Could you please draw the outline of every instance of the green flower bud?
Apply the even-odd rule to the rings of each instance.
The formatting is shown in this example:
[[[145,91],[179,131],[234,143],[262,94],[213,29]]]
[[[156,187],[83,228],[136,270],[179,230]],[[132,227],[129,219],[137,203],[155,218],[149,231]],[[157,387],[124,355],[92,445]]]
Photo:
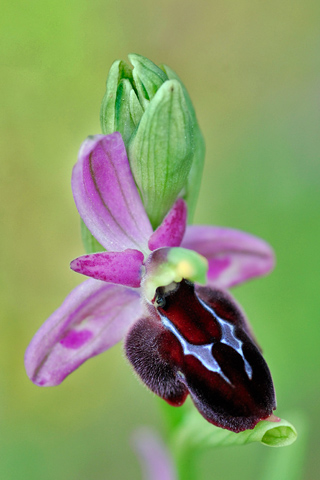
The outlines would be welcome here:
[[[181,85],[175,79],[164,83],[153,98],[141,119],[136,132],[130,142],[128,152],[130,165],[135,179],[141,194],[144,205],[152,225],[155,229],[160,223],[185,185],[192,165],[193,149],[193,129],[190,115],[187,108]]]
[[[190,97],[184,85],[178,76],[171,68],[163,64],[162,68],[165,72],[170,80],[174,79],[180,82],[185,98],[189,112],[190,113],[193,125],[193,132],[194,148],[192,164],[186,185],[185,185],[183,197],[187,203],[188,207],[188,219],[190,223],[193,217],[200,188],[205,156],[205,142],[197,121],[195,110]]]
[[[135,90],[133,87],[134,83],[131,69],[124,61],[117,60],[112,65],[107,78],[106,90],[101,107],[100,116],[102,131],[105,134],[113,133],[116,131],[120,132],[126,146],[132,134],[138,125],[143,113],[143,110],[139,101]]]
[[[132,73],[133,77],[141,104],[145,111],[148,106],[150,102],[164,82],[168,80],[168,76],[158,67],[151,61],[144,57],[140,55],[136,54],[129,54],[128,57],[134,67]]]
[[[108,134],[119,131],[122,135],[127,151],[132,171],[147,213],[154,228],[158,226],[178,196],[184,197],[188,205],[189,221],[193,214],[199,190],[204,158],[204,143],[190,98],[180,79],[169,67],[159,67],[142,55],[130,54],[129,58],[133,66],[132,70],[125,62],[117,60],[112,66],[107,79],[106,91],[101,108],[101,124],[103,133]]]

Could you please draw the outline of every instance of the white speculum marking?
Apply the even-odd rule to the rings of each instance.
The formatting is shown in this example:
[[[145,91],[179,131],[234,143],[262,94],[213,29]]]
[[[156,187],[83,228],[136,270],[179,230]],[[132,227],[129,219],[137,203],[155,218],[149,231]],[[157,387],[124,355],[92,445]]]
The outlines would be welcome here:
[[[211,371],[220,375],[227,383],[231,384],[230,380],[224,374],[219,364],[212,355],[212,348],[214,344],[219,342],[230,346],[239,353],[243,360],[246,373],[249,379],[252,380],[252,368],[246,359],[243,353],[243,342],[238,339],[235,334],[235,326],[217,316],[213,309],[207,306],[204,302],[199,299],[204,308],[214,316],[218,322],[221,328],[221,338],[218,342],[214,342],[210,344],[198,345],[194,345],[188,342],[166,316],[160,314],[163,325],[176,336],[182,347],[184,355],[192,355],[200,361],[204,367]]]

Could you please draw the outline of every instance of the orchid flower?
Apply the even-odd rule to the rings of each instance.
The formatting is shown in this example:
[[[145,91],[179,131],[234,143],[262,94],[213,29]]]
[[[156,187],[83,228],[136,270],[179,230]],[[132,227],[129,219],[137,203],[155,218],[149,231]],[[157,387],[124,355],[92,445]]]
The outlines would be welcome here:
[[[90,137],[83,143],[72,177],[72,189],[77,208],[86,226],[105,250],[77,258],[71,262],[71,269],[90,278],[74,289],[34,336],[26,352],[25,363],[27,374],[34,383],[41,386],[58,385],[86,360],[107,350],[123,339],[127,358],[142,381],[155,393],[174,406],[181,406],[189,394],[202,416],[215,425],[237,432],[254,427],[260,420],[270,417],[275,407],[275,396],[270,372],[241,309],[225,290],[252,278],[268,273],[273,268],[273,253],[269,245],[262,240],[241,231],[211,226],[186,226],[187,207],[182,197],[177,199],[159,226],[153,230],[133,178],[124,144],[120,133]]]

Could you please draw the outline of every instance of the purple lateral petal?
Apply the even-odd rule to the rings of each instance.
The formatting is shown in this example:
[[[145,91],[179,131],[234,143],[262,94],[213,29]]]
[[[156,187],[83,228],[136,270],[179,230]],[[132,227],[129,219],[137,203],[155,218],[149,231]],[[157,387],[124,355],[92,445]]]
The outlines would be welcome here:
[[[108,284],[91,279],[84,282],[73,290],[58,309],[49,318],[38,331],[32,340],[26,352],[25,359],[25,365],[28,376],[36,384],[40,386],[54,386],[62,382],[64,378],[77,368],[86,360],[110,348],[123,338],[132,324],[141,316],[142,309],[138,292],[121,286]]]
[[[208,279],[208,284],[214,286],[221,288],[229,288],[235,285],[243,282],[251,278],[267,274],[274,267],[274,256],[272,248],[264,241],[259,238],[241,231],[221,227],[199,226],[188,226],[181,246],[196,251],[207,258],[209,262]]]
[[[72,261],[70,265],[71,269],[77,272],[90,277],[107,282],[136,288],[140,287],[141,275],[141,268],[143,263],[144,257],[143,253],[138,250],[128,249],[122,252],[105,252],[86,255],[79,257]]]
[[[187,213],[187,208],[186,204],[183,199],[178,199],[173,206],[169,212],[166,216],[161,224],[150,237],[148,244],[150,250],[155,250],[162,247],[173,247],[180,246],[185,232],[186,227]]]
[[[86,225],[93,235],[107,250],[120,251],[129,248],[137,248],[146,252],[148,239],[152,232],[151,226],[138,192],[131,172],[125,148],[121,135],[117,132],[110,135],[97,135],[86,140],[80,149],[78,161],[73,170],[72,179],[72,189],[76,205],[80,214]]]

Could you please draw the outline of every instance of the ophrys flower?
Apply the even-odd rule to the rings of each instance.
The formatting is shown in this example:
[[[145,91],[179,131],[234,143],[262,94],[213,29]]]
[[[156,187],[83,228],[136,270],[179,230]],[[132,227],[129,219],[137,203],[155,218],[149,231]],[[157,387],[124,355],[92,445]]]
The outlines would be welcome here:
[[[34,383],[43,386],[56,385],[86,360],[106,350],[124,338],[128,358],[143,381],[157,394],[173,405],[181,405],[189,392],[201,414],[212,423],[237,432],[252,427],[260,420],[269,417],[275,407],[275,397],[270,373],[241,311],[224,289],[268,272],[273,267],[273,252],[265,242],[248,234],[234,230],[207,226],[186,226],[186,202],[178,198],[158,228],[154,232],[145,211],[132,175],[121,135],[115,133],[110,135],[99,135],[87,139],[80,150],[79,159],[73,170],[72,187],[77,208],[88,229],[106,250],[77,258],[71,264],[72,269],[91,278],[72,291],[61,306],[38,331],[28,348],[25,359],[27,373]],[[197,285],[206,282],[206,288]],[[205,274],[208,266],[207,282]]]

